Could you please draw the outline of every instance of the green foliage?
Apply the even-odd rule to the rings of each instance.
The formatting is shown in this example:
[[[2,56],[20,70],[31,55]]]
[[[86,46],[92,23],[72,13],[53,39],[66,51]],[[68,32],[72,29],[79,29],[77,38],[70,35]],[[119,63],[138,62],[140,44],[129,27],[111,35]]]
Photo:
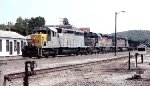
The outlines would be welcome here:
[[[0,30],[5,30],[7,27],[5,24],[0,24]]]
[[[63,24],[66,25],[70,25],[68,19],[67,18],[63,18]]]
[[[0,24],[0,30],[11,30],[9,29],[13,28],[13,23],[11,22],[6,23],[8,24]]]
[[[117,36],[127,37],[129,39],[134,41],[138,41],[138,42],[146,44],[150,43],[150,31],[146,30],[128,30],[130,31],[119,32],[118,31]],[[113,33],[113,35],[114,35],[114,34]]]
[[[33,17],[30,19],[22,19],[22,17],[20,17],[16,19],[16,23],[14,25],[10,22],[9,21],[7,25],[3,24],[0,24],[0,30],[10,30],[18,33],[25,36],[31,34],[34,27],[37,27],[45,25],[45,19],[43,17],[39,17],[33,18]]]
[[[28,23],[29,19],[23,19],[20,17],[16,19],[16,22],[14,26],[12,27],[15,27],[10,30],[13,31],[20,33],[19,34],[26,36],[27,35],[28,35],[29,28],[28,27]]]
[[[39,27],[45,25],[45,19],[44,18],[39,16],[39,17],[34,18],[32,17],[29,21],[29,25],[28,25],[30,29],[31,27],[33,29],[35,27]]]

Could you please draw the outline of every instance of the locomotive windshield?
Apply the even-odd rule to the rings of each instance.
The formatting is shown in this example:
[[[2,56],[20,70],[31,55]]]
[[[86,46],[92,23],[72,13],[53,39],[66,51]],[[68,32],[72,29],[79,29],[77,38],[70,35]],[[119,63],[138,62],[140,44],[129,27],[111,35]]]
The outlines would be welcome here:
[[[34,33],[41,34],[47,34],[47,31],[45,30],[36,30],[38,31],[34,31]]]

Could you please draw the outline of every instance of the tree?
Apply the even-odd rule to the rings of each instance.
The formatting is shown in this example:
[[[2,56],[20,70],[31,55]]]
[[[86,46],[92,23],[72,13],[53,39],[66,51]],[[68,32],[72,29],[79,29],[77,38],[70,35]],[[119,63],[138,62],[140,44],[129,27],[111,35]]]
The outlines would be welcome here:
[[[31,33],[31,32],[34,28],[35,27],[40,27],[44,25],[45,25],[45,21],[44,17],[39,17],[41,16],[34,18],[32,17],[29,21],[28,28],[29,26],[29,33]]]
[[[5,24],[0,24],[0,30],[11,30],[9,29],[13,28],[13,23],[12,22],[8,22]]]
[[[29,23],[29,19],[25,19],[23,22],[24,28],[26,28],[25,32],[27,36],[28,34],[29,36],[29,26],[28,28]]]
[[[2,24],[0,24],[0,30],[6,30],[7,26],[8,25]]]
[[[28,36],[28,31],[29,31],[28,27],[28,23],[29,19],[25,19],[25,20],[20,17],[16,19],[16,22],[13,29],[10,30],[20,33],[19,34],[26,36],[27,34]]]
[[[3,24],[0,24],[0,30],[10,30],[18,33],[25,36],[31,34],[33,29],[35,28],[33,27],[40,27],[44,25],[45,25],[45,19],[44,18],[39,16],[40,17],[33,18],[33,17],[30,19],[22,19],[22,17],[17,18],[16,21],[15,25],[12,24],[14,23],[8,22],[7,25]]]
[[[63,18],[63,24],[66,25],[70,25],[68,19],[67,18]]]

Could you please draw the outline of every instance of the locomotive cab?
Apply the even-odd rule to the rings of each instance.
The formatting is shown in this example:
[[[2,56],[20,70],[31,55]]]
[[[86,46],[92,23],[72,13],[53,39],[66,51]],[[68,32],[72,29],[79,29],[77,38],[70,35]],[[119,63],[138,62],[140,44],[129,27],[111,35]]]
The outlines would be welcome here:
[[[33,45],[44,48],[51,48],[58,47],[59,46],[57,42],[58,40],[58,36],[57,31],[55,27],[39,27],[41,28],[36,28],[34,32],[35,33],[31,35],[31,37]]]
[[[35,29],[34,27],[33,34],[31,34],[31,43],[32,41],[31,45],[25,46],[23,47],[22,52],[23,50],[22,56],[25,57],[39,57],[48,56],[52,54],[53,52],[54,54],[53,48],[59,47],[58,42],[58,38],[57,33],[55,28],[45,27],[36,27]]]

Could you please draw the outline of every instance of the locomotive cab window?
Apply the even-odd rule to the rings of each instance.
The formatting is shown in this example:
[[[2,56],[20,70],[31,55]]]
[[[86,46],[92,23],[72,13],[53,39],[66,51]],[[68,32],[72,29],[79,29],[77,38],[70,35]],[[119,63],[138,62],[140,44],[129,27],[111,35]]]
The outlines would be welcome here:
[[[56,36],[56,32],[52,31],[52,37],[55,37]]]
[[[62,33],[62,29],[57,29],[58,34],[59,33]]]
[[[52,35],[54,38],[54,31],[52,31]]]
[[[46,34],[46,30],[40,30],[36,31],[36,33],[41,34]]]
[[[51,41],[51,31],[48,31],[48,36],[47,34],[48,38],[48,41]]]

